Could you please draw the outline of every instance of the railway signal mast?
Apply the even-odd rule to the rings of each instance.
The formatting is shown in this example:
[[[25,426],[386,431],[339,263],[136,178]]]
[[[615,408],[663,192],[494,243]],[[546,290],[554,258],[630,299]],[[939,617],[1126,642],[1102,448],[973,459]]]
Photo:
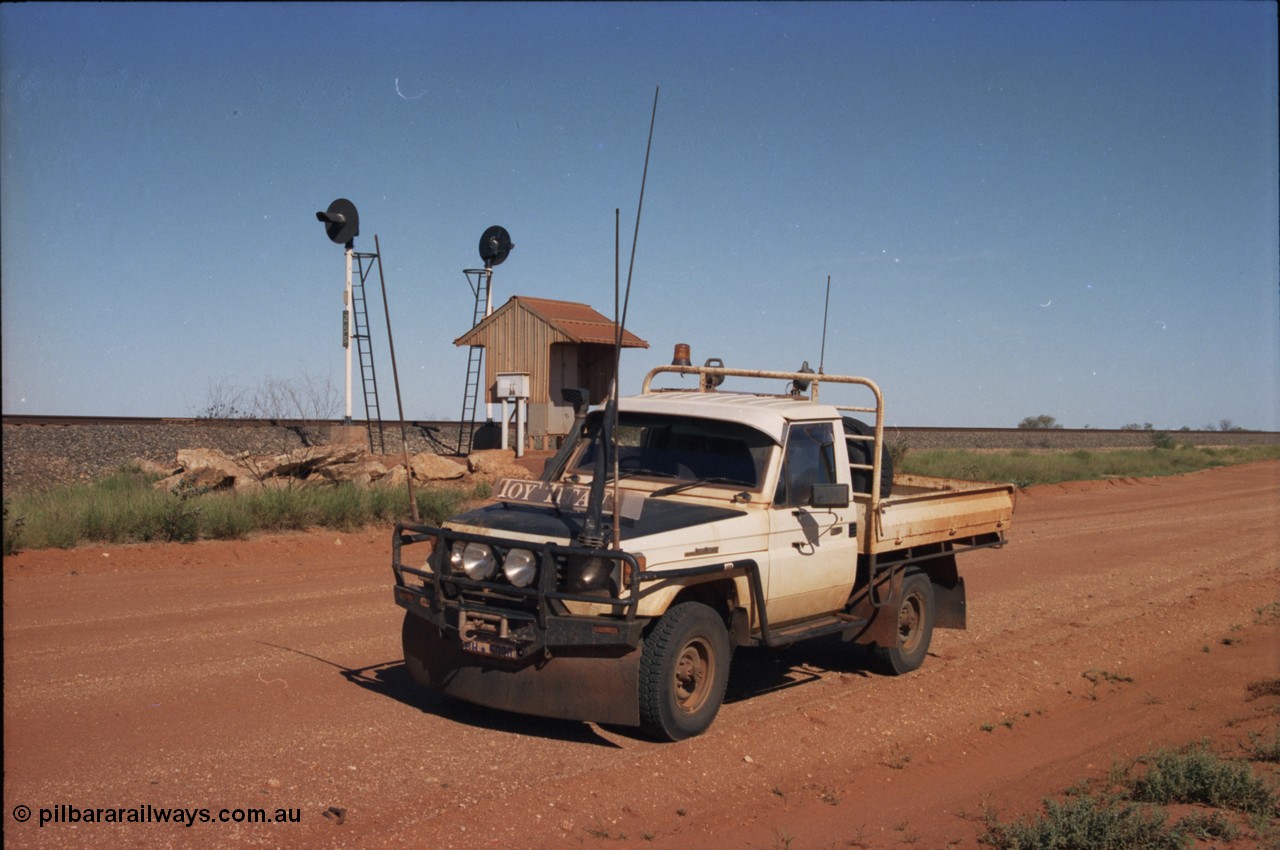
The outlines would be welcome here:
[[[492,313],[492,298],[491,285],[494,266],[501,264],[515,247],[507,230],[501,226],[495,225],[488,228],[482,233],[479,244],[479,256],[485,266],[481,269],[464,269],[464,274],[467,278],[475,299],[473,312],[472,327],[477,325]],[[458,452],[465,455],[469,452],[474,434],[476,411],[483,388],[483,347],[472,345],[469,350],[463,405],[459,420],[459,437]]]
[[[354,336],[354,326],[351,315],[352,301],[352,262],[354,250],[354,239],[359,233],[358,213],[354,204],[345,198],[338,198],[331,203],[327,210],[316,212],[316,218],[325,225],[325,233],[331,241],[344,246],[345,266],[345,286],[343,304],[343,346],[345,350],[345,407],[344,424],[352,425],[352,349],[351,342]]]

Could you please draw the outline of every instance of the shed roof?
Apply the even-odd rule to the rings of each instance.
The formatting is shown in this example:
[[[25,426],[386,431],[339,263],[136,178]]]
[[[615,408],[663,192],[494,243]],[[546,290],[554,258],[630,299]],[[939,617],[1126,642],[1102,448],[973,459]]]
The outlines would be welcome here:
[[[524,296],[512,296],[508,301],[465,334],[455,340],[455,345],[484,345],[485,330],[500,320],[502,315],[512,310],[523,309],[575,343],[604,344],[612,345],[615,341],[615,323],[586,304]],[[648,342],[624,329],[622,347],[648,348]]]

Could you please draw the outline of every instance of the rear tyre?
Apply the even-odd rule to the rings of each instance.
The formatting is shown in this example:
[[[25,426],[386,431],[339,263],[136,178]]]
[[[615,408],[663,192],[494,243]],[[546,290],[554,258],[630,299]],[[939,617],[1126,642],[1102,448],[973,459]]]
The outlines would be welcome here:
[[[710,726],[719,710],[727,683],[731,649],[724,621],[708,606],[695,602],[687,602],[673,606],[657,622],[644,640],[640,664],[638,697],[642,730],[654,737],[671,741],[682,740],[702,733]]]
[[[893,458],[886,444],[882,444],[880,498],[888,498],[892,492],[894,470],[893,465]],[[873,444],[867,440],[849,439],[846,443],[850,462],[866,465],[872,464]],[[852,433],[867,437],[873,437],[875,432],[874,427],[858,419],[846,416],[842,419],[847,433]],[[858,493],[870,493],[872,472],[865,469],[855,469],[852,474],[854,491]]]
[[[927,574],[917,568],[909,568],[903,577],[900,603],[891,612],[882,608],[881,615],[895,616],[897,640],[889,646],[874,646],[873,651],[879,665],[886,674],[899,675],[913,671],[920,667],[928,652],[935,619],[935,608],[932,584]]]

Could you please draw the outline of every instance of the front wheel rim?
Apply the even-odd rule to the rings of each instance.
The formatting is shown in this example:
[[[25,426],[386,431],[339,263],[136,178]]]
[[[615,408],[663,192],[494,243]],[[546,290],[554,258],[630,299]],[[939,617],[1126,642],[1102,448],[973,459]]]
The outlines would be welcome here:
[[[673,689],[676,707],[684,713],[695,713],[706,703],[715,672],[714,654],[710,645],[705,639],[697,638],[687,643],[678,655],[673,672]]]

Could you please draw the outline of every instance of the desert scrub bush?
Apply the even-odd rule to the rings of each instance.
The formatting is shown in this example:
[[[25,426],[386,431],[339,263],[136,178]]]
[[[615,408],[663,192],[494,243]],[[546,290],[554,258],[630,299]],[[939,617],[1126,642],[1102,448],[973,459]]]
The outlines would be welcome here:
[[[1256,761],[1271,762],[1280,762],[1280,727],[1271,730],[1269,736],[1265,733],[1249,733],[1250,742],[1247,751],[1248,758]]]
[[[471,495],[461,488],[449,487],[440,487],[417,491],[416,495],[420,519],[423,523],[437,525],[459,512],[461,508]]]
[[[1089,782],[1068,791],[1065,802],[1045,801],[1043,814],[1010,823],[1001,823],[994,813],[988,813],[979,843],[1002,850],[1138,850],[1192,847],[1203,841],[1233,842],[1239,835],[1239,826],[1220,809],[1232,809],[1248,814],[1250,823],[1263,839],[1261,846],[1280,846],[1268,842],[1273,835],[1269,826],[1279,814],[1275,795],[1245,762],[1219,759],[1202,744],[1175,751],[1154,751],[1131,762],[1113,763],[1105,788],[1118,791],[1107,796],[1088,791]],[[1202,805],[1210,811],[1193,811],[1168,828],[1165,804]],[[1260,736],[1250,735],[1256,751]],[[1133,773],[1145,766],[1146,771],[1134,779]],[[1276,731],[1276,744],[1280,744],[1280,731]],[[1271,745],[1264,741],[1261,746],[1264,751]]]
[[[1224,450],[1213,456],[1195,448],[1157,449],[1125,449],[1102,451],[1073,450],[1029,453],[1020,450],[981,453],[968,450],[940,449],[913,451],[896,470],[906,473],[977,480],[1016,482],[1021,486],[1103,478],[1171,475],[1236,463],[1280,459],[1280,445],[1264,445]]]
[[[901,469],[904,462],[911,449],[910,444],[906,437],[896,430],[892,436],[885,435],[885,445],[889,453],[894,469]]]
[[[206,496],[201,502],[199,533],[202,538],[223,540],[246,539],[255,528],[253,518],[246,504],[233,493],[217,493]]]
[[[208,493],[206,489],[184,481],[170,493],[161,505],[158,521],[160,530],[165,540],[169,542],[192,542],[199,538],[202,509],[202,505],[196,500]]]
[[[372,486],[366,490],[367,506],[371,522],[394,522],[408,517],[410,512],[407,489],[399,487]]]
[[[1265,679],[1251,682],[1246,686],[1246,690],[1249,695],[1246,699],[1251,700],[1267,696],[1280,696],[1280,678],[1275,679]]]
[[[157,491],[151,486],[153,478],[125,468],[92,484],[78,484],[22,494],[15,498],[12,509],[25,517],[23,532],[24,544],[34,548],[70,548],[82,542],[115,543],[148,541],[158,539],[179,539],[184,533],[174,523],[190,507],[184,503],[184,494],[170,494]]]
[[[1146,771],[1130,783],[1130,796],[1136,801],[1163,804],[1185,803],[1232,809],[1252,814],[1271,816],[1276,810],[1276,797],[1263,780],[1254,774],[1250,765],[1242,761],[1221,759],[1201,744],[1175,751],[1163,750],[1143,759],[1148,765]]]
[[[1228,842],[1234,841],[1238,837],[1239,829],[1234,823],[1224,817],[1220,812],[1216,810],[1208,813],[1192,812],[1177,822],[1171,832],[1178,837],[1184,836],[1205,841],[1219,839]]]
[[[1184,843],[1166,828],[1167,815],[1162,809],[1143,807],[1082,794],[1060,802],[1045,800],[1043,814],[1011,823],[1001,823],[993,816],[989,816],[978,842],[1000,850],[1097,850],[1102,847],[1111,850],[1178,850]]]
[[[197,491],[180,489],[172,494],[156,491],[144,482],[113,481],[109,479],[87,494],[77,505],[77,540],[103,543],[144,542],[159,539],[193,539],[196,526],[193,518],[198,512],[190,500],[201,494]]]
[[[319,512],[315,505],[315,494],[310,488],[271,489],[258,492],[237,494],[235,498],[245,506],[250,514],[253,525],[256,530],[272,532],[303,530],[318,524]]]
[[[420,522],[436,525],[478,503],[485,502],[492,498],[493,488],[490,482],[480,481],[469,487],[448,485],[416,490],[416,497]]]
[[[353,484],[341,484],[336,487],[321,489],[319,524],[348,531],[376,523],[389,523],[409,518],[410,512],[407,489],[384,487],[358,487]]]
[[[357,487],[349,483],[344,483],[335,487],[315,488],[317,495],[316,502],[319,513],[319,525],[344,531],[352,531],[370,522],[371,516],[366,495],[368,491]]]
[[[1280,601],[1274,601],[1254,609],[1255,618],[1253,622],[1257,625],[1268,625],[1275,622],[1280,619]]]
[[[77,484],[18,494],[4,502],[5,555],[23,548],[70,548],[83,543],[117,543],[211,539],[242,539],[255,532],[299,531],[322,526],[348,531],[372,524],[394,522],[410,516],[406,489],[374,486],[363,488],[348,484],[239,491],[210,491],[187,482],[169,492],[158,491],[153,486],[155,479],[133,468],[122,468],[117,473],[89,484]],[[468,502],[488,499],[493,488],[486,483],[469,488],[433,487],[416,492],[422,520],[438,524],[465,507]]]

